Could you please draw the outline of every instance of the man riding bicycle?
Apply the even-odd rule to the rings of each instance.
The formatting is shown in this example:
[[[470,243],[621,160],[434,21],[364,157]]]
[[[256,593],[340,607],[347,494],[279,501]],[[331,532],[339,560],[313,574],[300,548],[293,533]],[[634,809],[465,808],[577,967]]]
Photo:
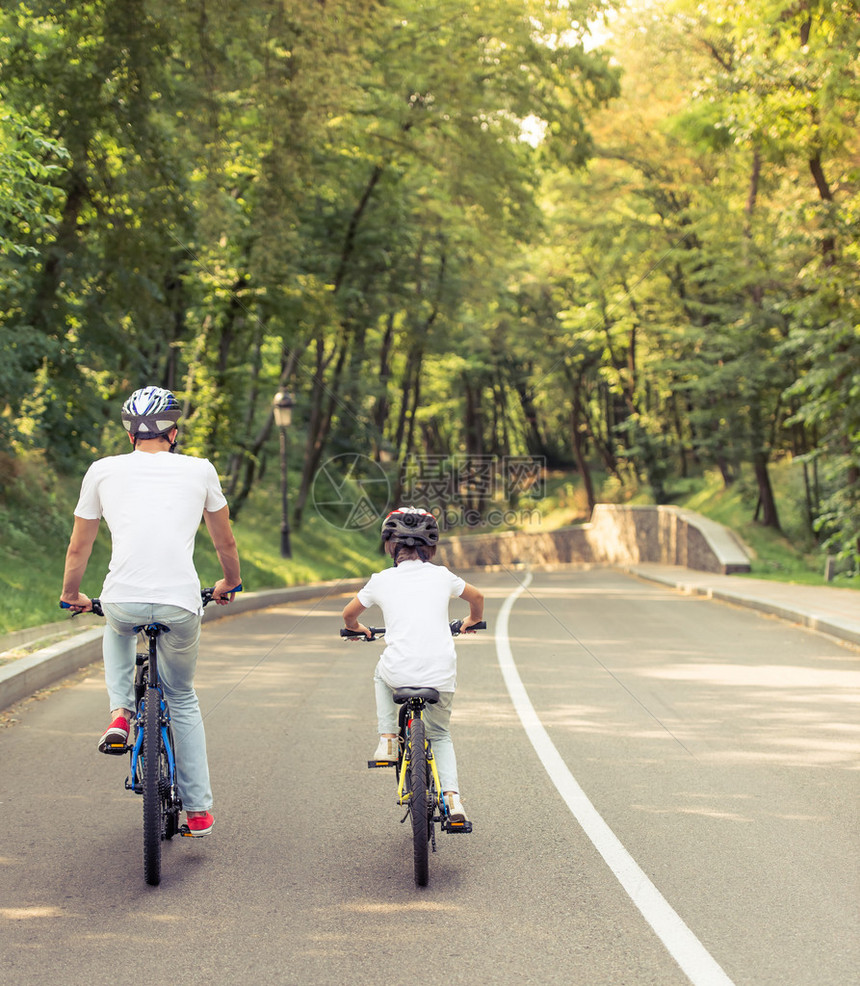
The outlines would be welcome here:
[[[127,741],[134,704],[133,685],[136,645],[134,627],[156,621],[171,627],[159,640],[160,673],[174,728],[179,795],[186,810],[191,835],[207,836],[213,827],[212,800],[204,729],[194,684],[202,615],[200,585],[193,561],[195,534],[203,518],[224,574],[214,587],[214,600],[224,606],[241,582],[238,550],[229,519],[229,509],[214,467],[208,460],[174,453],[181,409],[172,392],[156,387],[147,387],[134,392],[122,407],[122,421],[134,449],[131,453],[99,459],[90,466],[83,481],[66,558],[61,601],[78,611],[91,610],[91,600],[79,590],[103,516],[111,532],[111,564],[100,596],[106,620],[103,648],[105,677],[110,703],[110,724],[98,743],[102,753]]]

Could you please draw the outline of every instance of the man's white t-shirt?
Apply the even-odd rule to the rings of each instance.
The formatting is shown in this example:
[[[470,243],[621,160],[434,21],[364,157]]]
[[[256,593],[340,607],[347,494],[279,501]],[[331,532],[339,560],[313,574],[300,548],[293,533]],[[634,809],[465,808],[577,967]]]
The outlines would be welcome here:
[[[401,561],[398,566],[373,575],[356,596],[365,609],[375,604],[381,608],[386,629],[386,646],[378,665],[381,677],[392,688],[405,686],[430,687],[443,691],[454,692],[456,685],[456,653],[448,622],[448,606],[450,598],[460,596],[466,587],[465,581],[444,567],[416,560]]]
[[[109,569],[100,598],[107,602],[139,602],[172,604],[198,614],[202,612],[199,580],[193,562],[194,541],[204,510],[216,512],[227,504],[215,469],[208,460],[169,452],[150,453],[137,450],[127,454],[103,458],[93,463],[84,477],[75,515],[88,520],[104,518],[111,532],[112,552]]]

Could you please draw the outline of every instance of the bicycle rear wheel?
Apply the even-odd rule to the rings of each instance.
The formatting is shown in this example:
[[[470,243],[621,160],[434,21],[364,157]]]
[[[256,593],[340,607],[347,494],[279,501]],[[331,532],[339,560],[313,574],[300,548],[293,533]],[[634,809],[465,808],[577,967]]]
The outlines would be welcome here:
[[[144,701],[143,774],[143,831],[144,841],[143,850],[145,883],[155,886],[161,882],[161,845],[163,828],[162,817],[162,796],[160,778],[163,743],[160,728],[160,694],[156,688],[148,687]]]
[[[410,791],[409,804],[412,827],[414,879],[417,886],[426,886],[429,879],[429,810],[427,788],[427,769],[424,722],[419,718],[414,718],[410,728],[410,755],[409,778]]]

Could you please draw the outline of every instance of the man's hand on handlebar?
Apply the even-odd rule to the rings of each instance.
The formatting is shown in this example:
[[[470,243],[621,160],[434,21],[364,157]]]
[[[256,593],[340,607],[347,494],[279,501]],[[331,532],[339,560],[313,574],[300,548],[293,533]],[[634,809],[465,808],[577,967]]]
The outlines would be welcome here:
[[[79,613],[92,611],[92,600],[82,593],[78,592],[75,596],[61,597],[59,604],[61,608],[73,610],[75,615]]]
[[[227,605],[234,599],[235,593],[241,589],[241,582],[238,586],[229,582],[225,578],[217,581],[213,588],[212,598],[215,603],[219,605]]]

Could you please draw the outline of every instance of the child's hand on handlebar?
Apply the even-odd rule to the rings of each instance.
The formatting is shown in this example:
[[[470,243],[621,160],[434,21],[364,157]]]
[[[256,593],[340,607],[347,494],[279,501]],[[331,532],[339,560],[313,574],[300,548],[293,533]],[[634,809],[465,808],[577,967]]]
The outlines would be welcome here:
[[[476,632],[476,629],[483,629],[486,627],[486,623],[479,619],[466,618],[462,622],[459,633],[472,633]]]
[[[373,633],[367,627],[360,623],[358,623],[353,627],[346,627],[352,633],[363,633],[366,638],[370,640],[373,639]]]

